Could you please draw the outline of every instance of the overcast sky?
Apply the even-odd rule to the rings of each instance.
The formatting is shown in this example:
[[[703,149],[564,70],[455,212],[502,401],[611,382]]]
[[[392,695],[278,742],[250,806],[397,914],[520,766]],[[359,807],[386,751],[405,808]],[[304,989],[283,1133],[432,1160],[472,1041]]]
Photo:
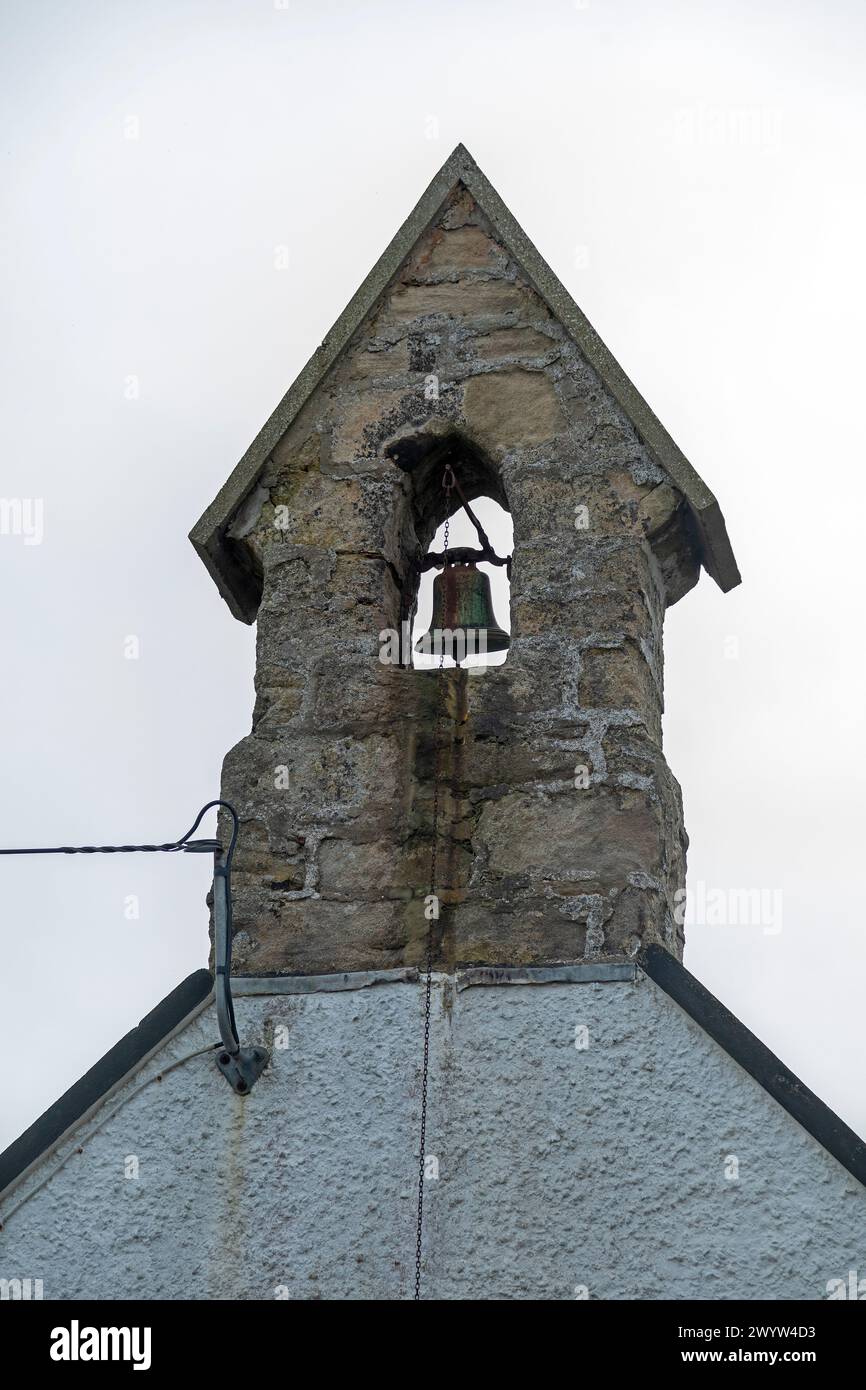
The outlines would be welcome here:
[[[862,389],[866,8],[858,3],[787,0],[589,0],[342,4],[335,0],[7,1],[2,5],[2,478],[0,496],[32,500],[31,535],[0,533],[4,644],[0,845],[175,839],[218,789],[222,756],[250,727],[255,632],[233,620],[185,536],[455,144],[462,140],[721,503],[745,582],[726,597],[707,578],[667,615],[665,751],[684,792],[691,890],[764,890],[783,910],[761,926],[687,925],[686,964],[852,1126],[866,1134],[863,1017],[864,706]],[[10,1141],[186,974],[206,963],[208,858],[2,859],[2,1142]]]

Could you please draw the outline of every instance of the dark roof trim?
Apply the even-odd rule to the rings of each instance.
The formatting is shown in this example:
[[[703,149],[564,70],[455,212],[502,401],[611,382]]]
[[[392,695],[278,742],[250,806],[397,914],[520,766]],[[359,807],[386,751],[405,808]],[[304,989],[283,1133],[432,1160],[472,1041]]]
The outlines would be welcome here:
[[[638,959],[643,970],[687,1013],[815,1139],[866,1187],[866,1146],[859,1136],[774,1055],[759,1039],[722,1004],[672,955],[660,946],[653,944]]]
[[[231,518],[255,485],[270,454],[372,308],[455,186],[461,182],[471,193],[504,245],[628,416],[649,451],[686,498],[697,525],[705,568],[725,592],[741,582],[718,502],[649,407],[562,284],[524,232],[464,146],[459,144],[428,186],[424,194],[229,477],[215,499],[190,532],[190,538],[235,617],[249,623],[254,622],[260,593],[226,534]]]
[[[16,1140],[0,1156],[0,1195],[89,1111],[99,1102],[136,1066],[206,1000],[212,991],[213,981],[209,971],[202,969],[190,975],[167,996],[132,1030],[113,1047],[78,1081],[51,1106]]]

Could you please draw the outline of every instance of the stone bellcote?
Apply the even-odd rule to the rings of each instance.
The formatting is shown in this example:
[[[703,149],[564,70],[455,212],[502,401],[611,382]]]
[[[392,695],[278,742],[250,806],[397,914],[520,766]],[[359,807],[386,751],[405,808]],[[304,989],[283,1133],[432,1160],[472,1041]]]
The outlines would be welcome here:
[[[234,969],[241,974],[317,973],[422,964],[426,937],[434,773],[441,783],[436,963],[442,970],[470,964],[533,965],[630,956],[652,941],[682,955],[677,893],[684,886],[686,840],[679,790],[662,753],[663,613],[696,583],[702,565],[725,590],[740,582],[717,502],[673,443],[462,146],[457,148],[191,536],[236,617],[259,624],[253,730],[226,758],[221,793],[240,813],[241,831],[235,863]],[[489,495],[510,511],[514,525],[510,651],[505,666],[437,672],[381,662],[382,632],[400,629],[415,609],[418,563],[444,515],[441,476],[451,460],[468,500]]]

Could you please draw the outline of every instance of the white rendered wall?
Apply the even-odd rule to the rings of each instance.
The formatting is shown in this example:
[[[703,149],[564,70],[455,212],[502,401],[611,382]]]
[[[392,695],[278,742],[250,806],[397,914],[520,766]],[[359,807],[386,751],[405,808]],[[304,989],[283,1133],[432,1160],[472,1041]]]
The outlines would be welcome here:
[[[592,1299],[821,1299],[829,1281],[866,1268],[866,1190],[646,976],[632,982],[458,988],[446,981],[435,987],[428,1151],[439,1161],[439,1179],[428,1183],[425,1296],[449,1299],[571,1299],[583,1285]],[[42,1278],[45,1298],[185,1298],[407,1298],[412,1292],[423,991],[417,983],[387,983],[359,990],[236,998],[241,1041],[273,1043],[275,1025],[288,1029],[269,1069],[245,1100],[232,1093],[210,1056],[199,1056],[141,1088],[145,1079],[218,1038],[210,1005],[2,1202],[0,1278]],[[587,1047],[575,1047],[578,1026],[588,1029]]]

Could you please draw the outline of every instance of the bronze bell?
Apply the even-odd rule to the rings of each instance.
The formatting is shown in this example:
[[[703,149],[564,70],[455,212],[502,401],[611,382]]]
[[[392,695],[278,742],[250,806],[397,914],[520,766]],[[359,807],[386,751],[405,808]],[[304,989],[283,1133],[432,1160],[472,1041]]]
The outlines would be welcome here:
[[[471,563],[446,564],[442,572],[436,575],[433,586],[433,605],[430,630],[415,643],[415,650],[438,658],[441,652],[459,663],[465,656],[502,651],[510,646],[510,635],[499,626],[494,615],[489,576]]]

